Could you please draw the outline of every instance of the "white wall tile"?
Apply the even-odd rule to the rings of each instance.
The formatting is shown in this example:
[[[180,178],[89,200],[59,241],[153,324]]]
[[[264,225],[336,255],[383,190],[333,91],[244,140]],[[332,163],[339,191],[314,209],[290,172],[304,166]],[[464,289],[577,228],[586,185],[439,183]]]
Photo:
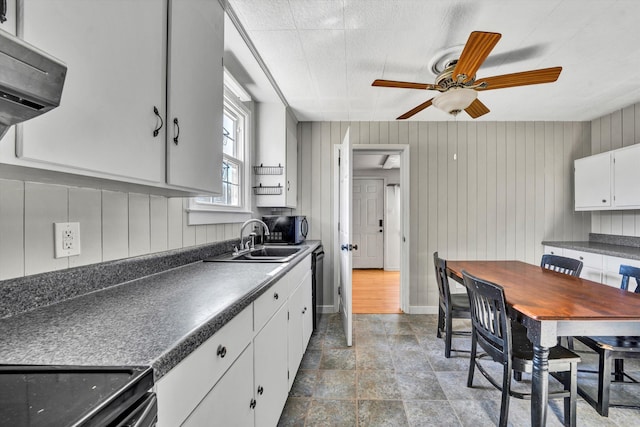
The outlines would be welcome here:
[[[151,195],[150,200],[150,230],[151,234],[150,245],[150,250],[152,253],[168,250],[168,200],[164,197]]]
[[[80,245],[81,251],[80,255],[69,257],[69,266],[73,267],[101,262],[102,260],[102,200],[101,191],[94,189],[69,187],[69,222],[80,222]]]
[[[150,200],[149,195],[143,194],[129,193],[129,257],[138,256],[150,253]]]
[[[205,225],[199,225],[195,226],[195,244],[197,245],[201,245],[207,243],[207,226]]]
[[[182,215],[182,243],[183,247],[195,246],[196,242],[196,227],[188,225],[187,212],[188,204],[189,202],[187,198],[182,199],[183,204]]]
[[[128,223],[129,219],[128,210],[128,193],[116,192],[102,190],[102,212],[103,222],[102,226],[103,244],[103,261],[119,259],[125,258],[129,256],[129,238]]]
[[[28,275],[68,268],[70,260],[66,257],[58,259],[54,258],[54,222],[68,222],[68,188],[63,186],[25,182],[25,216],[24,225],[25,247],[25,274]]]
[[[24,182],[20,181],[4,180],[0,180],[0,280],[24,276]]]
[[[168,198],[168,249],[175,249],[183,247],[183,240],[182,236],[183,232],[183,202],[182,198]]]

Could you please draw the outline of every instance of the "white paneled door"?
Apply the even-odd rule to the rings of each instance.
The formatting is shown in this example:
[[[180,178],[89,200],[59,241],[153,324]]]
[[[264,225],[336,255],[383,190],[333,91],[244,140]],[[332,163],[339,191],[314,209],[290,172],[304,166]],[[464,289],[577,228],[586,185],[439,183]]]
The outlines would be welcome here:
[[[351,229],[352,213],[351,209],[352,195],[352,162],[353,150],[349,135],[349,130],[347,129],[343,142],[340,149],[339,174],[339,228],[340,272],[340,289],[339,293],[340,303],[340,311],[343,321],[346,340],[348,346],[352,346],[352,254]]]
[[[383,179],[353,179],[352,232],[352,242],[358,249],[353,251],[353,268],[383,269],[384,265],[384,208]]]

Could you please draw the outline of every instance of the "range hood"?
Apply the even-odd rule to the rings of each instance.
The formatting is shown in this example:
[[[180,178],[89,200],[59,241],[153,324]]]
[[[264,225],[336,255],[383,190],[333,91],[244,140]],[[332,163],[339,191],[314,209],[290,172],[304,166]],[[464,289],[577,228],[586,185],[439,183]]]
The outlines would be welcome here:
[[[4,135],[10,126],[38,116],[59,106],[67,70],[66,64],[5,31],[0,29],[0,138]]]

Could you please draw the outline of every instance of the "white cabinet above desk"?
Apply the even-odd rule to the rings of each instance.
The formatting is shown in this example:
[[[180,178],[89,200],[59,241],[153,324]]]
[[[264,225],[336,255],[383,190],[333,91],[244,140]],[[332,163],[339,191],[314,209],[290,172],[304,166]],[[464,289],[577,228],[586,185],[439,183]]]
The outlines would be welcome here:
[[[638,186],[637,167],[640,163],[640,143],[630,146],[606,152],[575,160],[574,164],[575,176],[575,211],[606,210],[640,209],[640,186]]]

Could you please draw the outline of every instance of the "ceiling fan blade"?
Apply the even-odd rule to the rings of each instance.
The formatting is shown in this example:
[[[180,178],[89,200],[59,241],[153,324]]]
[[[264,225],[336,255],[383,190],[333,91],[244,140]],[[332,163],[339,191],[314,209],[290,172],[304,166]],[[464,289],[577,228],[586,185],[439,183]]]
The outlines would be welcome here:
[[[476,83],[486,82],[487,86],[484,88],[477,88],[477,90],[488,90],[512,87],[529,85],[555,82],[558,78],[562,70],[562,67],[551,67],[553,68],[548,68],[515,73],[478,79]]]
[[[490,112],[490,110],[477,98],[470,104],[471,105],[464,110],[474,119],[479,117]]]
[[[397,81],[377,79],[372,84],[372,86],[399,88],[417,89],[428,90],[434,89],[434,85],[430,84]]]
[[[470,35],[460,56],[452,74],[452,78],[456,80],[458,75],[463,74],[467,76],[464,82],[473,78],[479,68],[500,39],[502,34],[496,33],[473,31]]]
[[[398,117],[397,116],[396,120],[401,120],[409,118],[414,115],[432,105],[432,102],[433,98],[419,105]]]

